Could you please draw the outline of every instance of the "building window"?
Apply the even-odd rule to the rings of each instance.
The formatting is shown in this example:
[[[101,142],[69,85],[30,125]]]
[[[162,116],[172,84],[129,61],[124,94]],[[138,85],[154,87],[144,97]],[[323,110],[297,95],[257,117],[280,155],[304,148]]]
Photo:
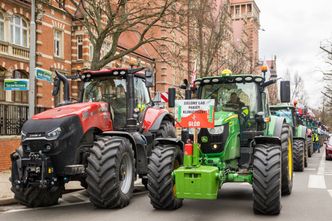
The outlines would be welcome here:
[[[240,15],[240,6],[236,6],[235,9],[235,13],[236,15]]]
[[[54,33],[54,56],[58,57],[62,57],[62,53],[63,49],[62,51],[63,43],[63,32],[59,30],[55,30]]]
[[[77,37],[77,60],[79,60],[83,59],[83,39],[81,35],[80,35],[78,36]]]
[[[3,41],[4,39],[4,17],[1,11],[0,12],[0,40]]]
[[[14,102],[19,103],[28,103],[28,91],[14,91]],[[13,73],[13,78],[16,79],[28,79],[28,74],[23,70],[15,70]]]
[[[27,47],[28,45],[28,33],[27,22],[21,17],[17,15],[13,15],[11,18],[11,26],[10,24],[11,30],[11,41],[12,43],[20,46]]]

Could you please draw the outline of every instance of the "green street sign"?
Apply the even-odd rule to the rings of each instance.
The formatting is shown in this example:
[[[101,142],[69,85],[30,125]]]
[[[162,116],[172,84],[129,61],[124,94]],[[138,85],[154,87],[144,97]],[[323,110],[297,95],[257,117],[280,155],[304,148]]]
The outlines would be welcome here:
[[[13,91],[24,91],[29,90],[29,80],[27,79],[4,79],[4,90]]]
[[[35,68],[35,75],[36,79],[40,80],[49,81],[47,82],[52,82],[52,72],[41,68]]]

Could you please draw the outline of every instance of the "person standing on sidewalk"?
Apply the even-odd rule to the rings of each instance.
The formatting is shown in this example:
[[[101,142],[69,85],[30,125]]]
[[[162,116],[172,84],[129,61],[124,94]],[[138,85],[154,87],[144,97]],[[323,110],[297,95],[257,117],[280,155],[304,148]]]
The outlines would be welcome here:
[[[314,152],[318,151],[316,152],[320,153],[320,149],[319,138],[317,131],[314,131],[312,136],[312,140],[314,145]]]

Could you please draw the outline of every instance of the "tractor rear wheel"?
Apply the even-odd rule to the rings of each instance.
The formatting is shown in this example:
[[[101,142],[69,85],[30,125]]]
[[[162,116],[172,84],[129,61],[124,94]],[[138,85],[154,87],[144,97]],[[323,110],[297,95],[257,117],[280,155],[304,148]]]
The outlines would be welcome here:
[[[308,153],[308,157],[311,157],[313,153],[313,145],[312,138],[310,137],[307,138]]]
[[[258,144],[255,148],[253,167],[253,208],[255,213],[269,215],[275,215],[280,213],[281,207],[281,149],[280,145],[270,144]]]
[[[161,123],[161,124],[158,131],[157,132],[156,136],[159,138],[160,137],[166,138],[169,137],[175,138],[176,137],[176,133],[175,128],[172,122],[168,120],[163,120]]]
[[[172,175],[173,170],[180,166],[182,163],[182,158],[180,148],[179,146],[169,145],[162,145],[158,144],[153,150],[149,160],[148,169],[148,188],[150,201],[152,205],[155,209],[166,210],[173,210],[181,207],[183,199],[177,199],[175,196],[175,186],[174,181]]]
[[[87,177],[86,181],[88,185],[87,191],[91,201],[97,208],[122,208],[128,205],[132,196],[134,184],[135,169],[134,154],[131,144],[127,138],[114,136],[115,137],[99,137],[96,142],[95,142],[88,158]]]
[[[55,186],[47,188],[41,188],[36,186],[32,186],[21,188],[20,187],[16,188],[16,186],[13,182],[12,185],[11,190],[14,194],[14,198],[20,203],[28,207],[44,207],[58,204],[58,200],[62,195],[64,189],[64,185],[61,183],[57,186]],[[14,180],[18,175],[18,168],[16,164],[16,161],[12,161],[12,169],[11,180]],[[22,147],[20,147],[16,150],[16,154],[18,158],[19,158],[23,156],[23,151]]]
[[[281,139],[282,162],[282,191],[282,195],[290,195],[292,191],[293,181],[293,145],[292,141],[293,141],[292,131],[289,125],[288,124],[284,124],[282,128]]]
[[[293,153],[294,171],[296,171],[303,172],[304,170],[305,157],[304,154],[304,141],[302,140],[294,140],[293,145]]]

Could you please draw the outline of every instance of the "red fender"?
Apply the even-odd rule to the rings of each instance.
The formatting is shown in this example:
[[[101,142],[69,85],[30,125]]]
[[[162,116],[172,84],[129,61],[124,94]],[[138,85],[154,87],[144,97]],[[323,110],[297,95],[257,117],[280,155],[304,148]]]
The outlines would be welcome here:
[[[158,122],[160,117],[162,117],[170,113],[167,110],[158,108],[156,107],[151,107],[146,110],[142,127],[144,130],[146,132],[150,130],[155,126],[154,124]]]

